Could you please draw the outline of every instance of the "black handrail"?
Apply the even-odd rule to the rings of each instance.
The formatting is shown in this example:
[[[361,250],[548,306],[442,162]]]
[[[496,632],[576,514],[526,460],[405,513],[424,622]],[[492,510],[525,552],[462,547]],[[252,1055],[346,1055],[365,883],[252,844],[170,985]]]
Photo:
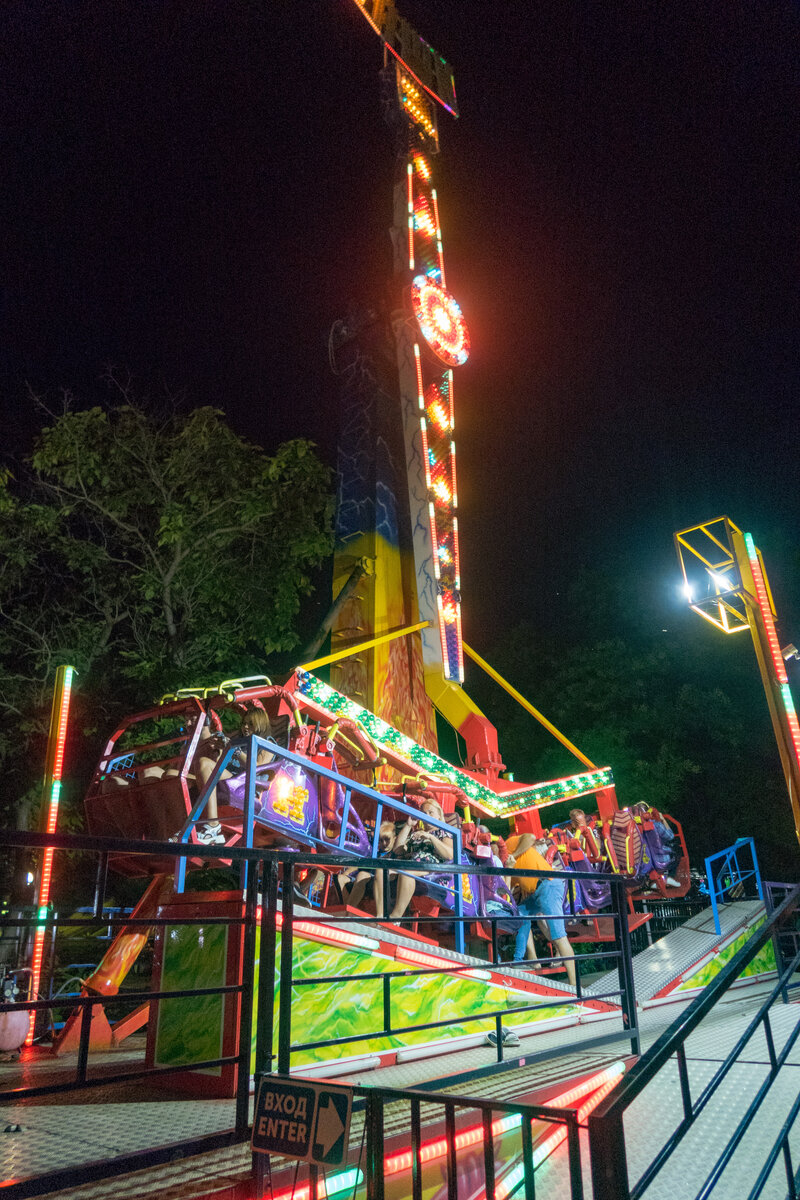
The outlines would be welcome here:
[[[53,1092],[68,1093],[78,1089],[221,1066],[238,1066],[235,1128],[191,1143],[192,1152],[244,1140],[248,1131],[248,1084],[254,1015],[256,1073],[266,1071],[276,1059],[279,1069],[288,1069],[291,1046],[292,943],[309,914],[294,914],[294,879],[297,868],[307,865],[341,867],[342,854],[320,854],[231,846],[206,846],[73,834],[48,834],[11,830],[1,835],[7,847],[85,852],[98,857],[93,915],[60,919],[55,912],[3,919],[0,924],[16,927],[42,928],[55,935],[60,927],[95,926],[100,919],[108,928],[157,927],[203,924],[229,924],[243,939],[242,975],[237,983],[207,987],[142,992],[123,989],[111,996],[91,994],[69,997],[70,1009],[81,1013],[78,1061],[74,1078],[68,1082],[7,1090],[0,1097],[12,1101]],[[96,1007],[108,1003],[137,1004],[209,995],[240,996],[243,1015],[236,1044],[231,1052],[215,1059],[87,1076],[91,1016]],[[246,887],[242,902],[229,916],[105,916],[104,903],[109,856],[118,853],[156,856],[174,861],[189,858],[252,866],[244,875]],[[585,997],[592,1001],[620,997],[625,1034],[635,1054],[639,1050],[623,880],[611,877],[616,948],[601,953],[619,965],[619,991]],[[9,1200],[84,1182],[95,1174],[99,1164],[87,1164],[17,1181],[8,1188]],[[167,1146],[103,1162],[102,1169],[108,1176],[170,1159],[176,1148]],[[496,1018],[498,1039],[496,1067],[480,1068],[481,1073],[553,1055],[553,1049],[503,1061],[502,1021],[506,1013],[525,1011],[527,1006],[478,1015],[475,1019]],[[474,970],[477,962],[443,958],[441,968],[410,968],[390,976],[423,975]],[[436,870],[454,875],[497,875],[497,866],[441,863]],[[334,926],[374,924],[376,917],[331,916],[315,911],[313,920]],[[595,874],[516,869],[520,876],[559,878],[569,881],[595,880]],[[53,998],[0,1004],[0,1011],[45,1011],[58,1002]],[[580,990],[538,999],[530,1008],[551,1007],[581,999]],[[493,930],[492,946],[496,958],[498,925],[508,918],[493,915],[477,918]],[[260,925],[261,965],[259,988],[254,981],[255,939]],[[390,859],[359,860],[366,869],[388,869]],[[618,1032],[593,1038],[583,1046],[604,1044],[620,1037]],[[273,1043],[273,1014],[278,1006],[278,1046]],[[437,1020],[413,1027],[434,1029],[450,1022]],[[273,982],[279,965],[282,985],[276,998]],[[477,919],[447,913],[448,923]],[[577,1143],[577,1129],[569,1133],[571,1153]],[[279,964],[277,946],[279,922],[282,929]],[[279,884],[282,879],[282,894],[279,908]]]
[[[734,957],[662,1034],[624,1077],[589,1118],[589,1132],[595,1200],[627,1200],[640,1196],[696,1119],[746,1043],[764,1019],[778,994],[785,992],[787,982],[800,961],[799,953],[780,975],[769,996],[699,1098],[693,1103],[683,1087],[684,1119],[633,1188],[629,1183],[623,1124],[623,1113],[671,1058],[676,1055],[680,1073],[686,1040],[774,935],[779,926],[796,911],[800,902],[800,886],[796,886]],[[760,1092],[747,1114],[748,1120],[763,1097]],[[772,1066],[770,1081],[781,1064],[781,1060]]]
[[[354,1096],[363,1098],[365,1114],[365,1143],[360,1151],[358,1163],[363,1153],[367,1200],[380,1200],[384,1197],[385,1105],[405,1101],[410,1107],[411,1176],[411,1197],[421,1197],[422,1156],[420,1107],[422,1103],[430,1107],[437,1106],[443,1110],[446,1149],[445,1162],[448,1197],[456,1197],[457,1145],[456,1110],[473,1111],[480,1115],[483,1128],[483,1162],[487,1200],[494,1194],[495,1178],[493,1114],[502,1114],[520,1117],[522,1179],[520,1183],[526,1196],[535,1197],[534,1170],[534,1139],[530,1123],[535,1120],[565,1126],[567,1135],[570,1200],[584,1200],[577,1106],[561,1108],[552,1105],[489,1099],[466,1095],[367,1085],[351,1086]],[[256,1196],[263,1195],[263,1155],[254,1155],[254,1171],[257,1181]],[[278,1073],[265,1073],[259,1079],[274,1080],[291,1080],[294,1076]],[[315,1080],[307,1076],[303,1082],[326,1084],[324,1079]],[[439,1125],[442,1118],[435,1118],[427,1125]]]

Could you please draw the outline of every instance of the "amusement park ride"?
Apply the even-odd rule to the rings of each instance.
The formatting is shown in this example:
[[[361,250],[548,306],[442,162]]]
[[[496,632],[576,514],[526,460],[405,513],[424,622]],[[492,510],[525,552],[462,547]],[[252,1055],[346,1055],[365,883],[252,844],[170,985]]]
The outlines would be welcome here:
[[[504,864],[507,838],[528,834],[545,841],[551,867],[585,873],[563,899],[568,935],[573,941],[613,940],[612,921],[603,918],[611,876],[627,883],[629,930],[648,921],[651,913],[633,909],[636,901],[681,898],[690,888],[689,858],[680,824],[670,816],[643,806],[620,808],[610,767],[595,765],[463,642],[455,439],[457,379],[471,349],[467,322],[447,284],[436,177],[439,114],[459,115],[450,66],[397,14],[390,0],[354,0],[385,48],[380,97],[395,156],[393,213],[394,307],[388,320],[368,311],[352,313],[331,330],[329,349],[342,400],[331,652],[275,682],[263,676],[183,689],[121,722],[103,748],[84,802],[90,835],[196,846],[209,822],[220,821],[219,845],[293,850],[310,869],[297,873],[299,916],[294,946],[323,948],[331,978],[346,972],[336,955],[362,958],[425,965],[470,961],[470,1001],[480,1013],[493,988],[550,998],[565,987],[540,970],[505,977],[494,955],[486,971],[474,968],[491,939],[485,922],[501,913],[513,931],[519,910],[502,876],[442,874],[429,864],[416,869],[411,911],[423,928],[392,928],[377,898],[349,905],[336,876],[379,854],[385,824],[451,839],[454,863],[484,865],[495,855]],[[693,608],[728,632],[752,629],[799,828],[800,734],[774,629],[768,585],[753,541],[725,518],[675,535]],[[107,862],[116,873],[151,877],[134,916],[158,919],[155,989],[184,972],[189,987],[203,987],[196,946],[176,949],[162,933],[166,919],[187,910],[212,915],[223,902],[241,909],[241,892],[189,891],[187,872],[210,882],[209,859],[197,854],[175,861],[164,846],[163,853],[119,850]],[[496,729],[463,690],[465,655],[483,667],[574,754],[580,765],[568,777],[520,785],[505,774]],[[90,1023],[93,1047],[120,1041],[149,1022],[148,1057],[154,1067],[171,1062],[169,1015],[146,1004],[113,1029],[97,1004]],[[146,926],[121,929],[96,969],[83,982],[84,995],[114,997],[148,938]],[[693,969],[709,971],[722,942],[716,941],[651,988],[651,1000],[698,987]],[[466,744],[466,765],[455,766],[437,752],[435,713],[455,729]],[[542,813],[566,802],[581,802],[587,820],[548,827]],[[597,1019],[614,1007],[577,994],[574,1019]],[[56,1054],[77,1047],[80,1014],[68,1020],[55,1045]],[[366,1047],[383,1065],[399,1052],[378,1038]],[[331,930],[321,920],[331,910],[363,923]],[[355,1007],[350,984],[329,995],[333,1008]],[[690,553],[702,565],[708,587],[701,594],[687,565]],[[467,983],[434,976],[432,986],[448,1004],[451,989]],[[241,966],[230,947],[220,969],[224,982]],[[747,921],[727,931],[730,952],[747,934]],[[332,1042],[326,1056],[341,1066],[343,1049]],[[418,1003],[422,989],[408,983],[408,1004]],[[295,1060],[320,1069],[319,1057]],[[330,683],[315,673],[330,666]],[[298,1023],[312,1018],[298,1005]],[[460,1033],[441,1028],[441,1041]]]
[[[461,862],[479,861],[480,821],[504,818],[514,833],[543,836],[542,811],[552,805],[594,798],[597,811],[578,832],[568,826],[547,831],[550,864],[593,871],[598,881],[573,900],[573,938],[590,941],[612,936],[595,915],[608,899],[607,873],[630,880],[630,928],[648,919],[632,909],[635,898],[684,895],[689,887],[689,863],[682,831],[671,817],[646,809],[619,809],[610,767],[598,767],[523,701],[580,760],[581,769],[564,778],[523,786],[504,776],[496,729],[462,687],[465,652],[487,667],[463,642],[454,429],[456,377],[471,350],[467,325],[456,298],[447,290],[436,176],[439,111],[458,116],[451,68],[386,2],[357,3],[384,45],[381,100],[396,154],[393,229],[395,307],[388,326],[369,312],[335,324],[330,341],[331,362],[341,380],[343,400],[334,590],[339,599],[330,655],[298,668],[280,685],[265,678],[225,681],[216,686],[183,690],[121,723],[104,748],[85,801],[90,833],[130,838],[197,840],[209,799],[216,801],[226,845],[307,847],[358,858],[377,850],[381,822],[415,816],[432,830],[438,822],[419,810],[425,800],[439,804]],[[501,892],[484,893],[465,877],[463,886],[411,901],[428,915],[443,909],[479,919]],[[253,708],[266,712],[282,752],[261,766],[248,760],[236,727]],[[116,988],[130,963],[133,941],[123,933],[86,986],[102,991]],[[466,742],[467,766],[457,768],[437,754],[434,708]],[[150,871],[159,881],[168,866],[162,858],[118,855],[110,865],[123,873]],[[204,789],[198,765],[203,754],[218,759]],[[148,889],[140,916],[163,895],[164,881]],[[330,685],[311,671],[331,664]],[[511,917],[517,910],[506,889],[501,900]],[[464,949],[463,926],[456,925],[455,948]],[[336,899],[328,879],[322,903]]]

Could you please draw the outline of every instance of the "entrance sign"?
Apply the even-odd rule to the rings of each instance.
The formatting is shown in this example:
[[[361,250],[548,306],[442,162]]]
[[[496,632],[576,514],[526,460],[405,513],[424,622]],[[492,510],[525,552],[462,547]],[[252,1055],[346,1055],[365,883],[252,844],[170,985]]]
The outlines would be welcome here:
[[[277,1154],[326,1166],[340,1166],[346,1158],[353,1097],[352,1089],[264,1077],[261,1082],[255,1107],[251,1145],[254,1152]]]

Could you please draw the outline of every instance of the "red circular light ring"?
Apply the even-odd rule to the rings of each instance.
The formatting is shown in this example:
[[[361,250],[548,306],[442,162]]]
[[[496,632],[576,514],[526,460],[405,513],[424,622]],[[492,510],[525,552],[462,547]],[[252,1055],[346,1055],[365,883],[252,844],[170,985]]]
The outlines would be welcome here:
[[[469,334],[459,305],[451,293],[426,275],[419,275],[413,281],[411,294],[413,310],[424,337],[437,356],[449,366],[462,365],[468,359],[470,348]]]

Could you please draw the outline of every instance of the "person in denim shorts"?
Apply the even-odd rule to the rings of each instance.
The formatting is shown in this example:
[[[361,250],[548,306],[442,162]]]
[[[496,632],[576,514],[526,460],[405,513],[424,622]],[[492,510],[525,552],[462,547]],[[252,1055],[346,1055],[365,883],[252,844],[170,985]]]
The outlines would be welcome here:
[[[518,911],[521,916],[531,919],[523,921],[516,935],[514,960],[524,962],[527,942],[532,926],[532,919],[536,919],[542,933],[553,945],[558,956],[565,960],[564,965],[571,986],[575,986],[574,954],[566,933],[565,925],[562,914],[566,883],[565,879],[549,878],[518,877],[513,881],[520,893]],[[531,835],[523,835],[513,849],[512,859],[506,861],[506,868],[512,865],[525,869],[549,870],[549,866],[542,853],[546,846],[545,842],[535,842]]]

